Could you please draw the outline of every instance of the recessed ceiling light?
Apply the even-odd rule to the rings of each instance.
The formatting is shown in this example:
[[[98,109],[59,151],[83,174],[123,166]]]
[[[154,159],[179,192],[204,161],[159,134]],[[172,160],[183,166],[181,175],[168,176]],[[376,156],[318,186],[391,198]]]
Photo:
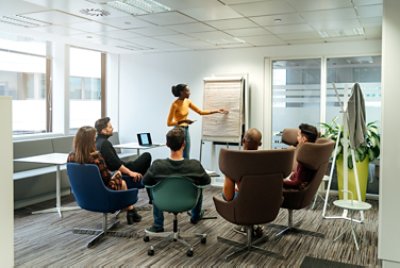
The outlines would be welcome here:
[[[107,2],[107,6],[108,5],[120,11],[128,13],[134,15],[141,15],[155,13],[159,13],[169,11],[172,9],[160,3],[153,0],[116,0],[118,1],[113,1]]]
[[[52,25],[50,23],[46,22],[19,15],[15,15],[13,16],[1,16],[0,18],[0,22],[9,24],[23,27],[28,28],[40,27]]]

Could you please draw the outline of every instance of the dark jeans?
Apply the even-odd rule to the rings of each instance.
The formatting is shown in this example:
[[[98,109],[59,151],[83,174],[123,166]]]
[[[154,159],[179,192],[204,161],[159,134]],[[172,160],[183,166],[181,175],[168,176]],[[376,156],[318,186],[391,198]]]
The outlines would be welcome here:
[[[151,164],[152,157],[151,157],[150,153],[146,152],[137,157],[134,161],[124,162],[124,165],[129,169],[135,172],[141,173],[143,175],[146,173]]]
[[[154,221],[153,226],[157,228],[163,228],[164,224],[164,218],[163,211],[159,210],[154,204],[153,207],[153,215]],[[199,220],[202,207],[202,192],[201,190],[200,195],[198,201],[196,205],[191,211],[191,217],[193,221],[195,221]]]
[[[129,169],[135,172],[137,172],[143,175],[144,176],[151,164],[152,157],[151,157],[150,153],[146,152],[142,154],[139,157],[133,161],[125,162],[124,165]],[[128,189],[135,188],[145,188],[141,179],[139,182],[134,182],[133,179],[127,176],[123,176],[123,179],[126,181]],[[149,197],[149,202],[151,205],[152,201],[151,196],[148,188],[146,190]]]

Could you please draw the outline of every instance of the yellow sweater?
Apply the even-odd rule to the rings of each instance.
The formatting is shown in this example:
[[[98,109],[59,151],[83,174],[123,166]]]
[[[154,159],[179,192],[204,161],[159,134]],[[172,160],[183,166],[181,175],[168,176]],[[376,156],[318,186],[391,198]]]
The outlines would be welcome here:
[[[187,123],[183,123],[179,124],[178,122],[182,120],[186,120],[188,116],[189,112],[189,108],[201,115],[206,115],[211,114],[211,111],[204,110],[204,111],[200,109],[189,99],[185,98],[184,100],[178,99],[175,100],[172,104],[170,108],[170,110],[167,121],[167,125],[170,126],[185,126],[189,125]]]

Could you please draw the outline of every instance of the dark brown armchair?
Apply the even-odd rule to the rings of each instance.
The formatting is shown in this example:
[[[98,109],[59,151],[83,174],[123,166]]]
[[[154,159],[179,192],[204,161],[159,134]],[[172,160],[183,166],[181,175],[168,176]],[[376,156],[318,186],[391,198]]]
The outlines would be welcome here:
[[[323,234],[317,233],[296,228],[293,224],[293,210],[303,209],[311,204],[322,180],[324,176],[329,163],[329,160],[334,148],[334,142],[328,139],[320,138],[314,143],[306,143],[299,148],[297,154],[297,162],[302,164],[304,168],[311,170],[313,175],[308,184],[304,188],[298,189],[284,189],[283,192],[284,200],[281,207],[288,209],[288,226],[283,230],[277,234],[277,236],[289,232],[301,233],[314,236],[323,237]]]
[[[282,188],[283,178],[289,175],[292,167],[294,149],[271,150],[251,151],[242,151],[221,149],[219,159],[219,168],[225,175],[237,181],[240,181],[240,187],[238,195],[233,201],[225,201],[218,197],[214,197],[214,201],[217,212],[226,220],[237,225],[245,226],[247,233],[247,243],[243,244],[222,237],[218,237],[218,241],[232,245],[238,249],[225,257],[226,261],[246,251],[253,251],[277,257],[283,257],[280,255],[255,246],[260,243],[266,241],[266,237],[262,237],[256,240],[252,241],[253,226],[257,224],[264,224],[273,221],[279,212],[282,202]]]

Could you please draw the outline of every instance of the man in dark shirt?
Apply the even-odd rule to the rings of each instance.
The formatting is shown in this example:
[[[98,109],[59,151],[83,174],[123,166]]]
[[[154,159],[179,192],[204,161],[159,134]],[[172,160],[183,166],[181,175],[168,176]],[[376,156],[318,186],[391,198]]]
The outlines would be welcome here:
[[[151,163],[151,155],[147,152],[142,154],[137,158],[133,161],[125,162],[120,159],[115,149],[111,143],[108,138],[112,136],[113,132],[113,128],[110,121],[110,117],[105,117],[96,121],[95,126],[97,131],[96,146],[97,150],[100,152],[106,163],[107,168],[111,171],[115,171],[119,170],[121,173],[126,175],[132,178],[131,180],[126,180],[128,188],[143,188],[142,180],[143,176],[147,171]],[[133,220],[137,222],[141,220],[141,216],[139,214],[135,213]]]
[[[194,184],[199,185],[205,185],[210,184],[211,180],[199,161],[192,159],[183,159],[183,152],[185,144],[185,133],[183,129],[179,127],[177,127],[170,130],[166,135],[167,145],[170,149],[170,158],[155,160],[143,178],[143,183],[146,185],[155,185],[160,181],[169,177],[173,177],[180,176],[185,177],[193,181]],[[153,205],[153,211],[154,223],[150,228],[146,229],[151,232],[163,232],[164,230],[163,226],[164,220],[163,212]],[[202,217],[202,195],[201,193],[197,205],[192,209],[190,222],[196,224]]]

